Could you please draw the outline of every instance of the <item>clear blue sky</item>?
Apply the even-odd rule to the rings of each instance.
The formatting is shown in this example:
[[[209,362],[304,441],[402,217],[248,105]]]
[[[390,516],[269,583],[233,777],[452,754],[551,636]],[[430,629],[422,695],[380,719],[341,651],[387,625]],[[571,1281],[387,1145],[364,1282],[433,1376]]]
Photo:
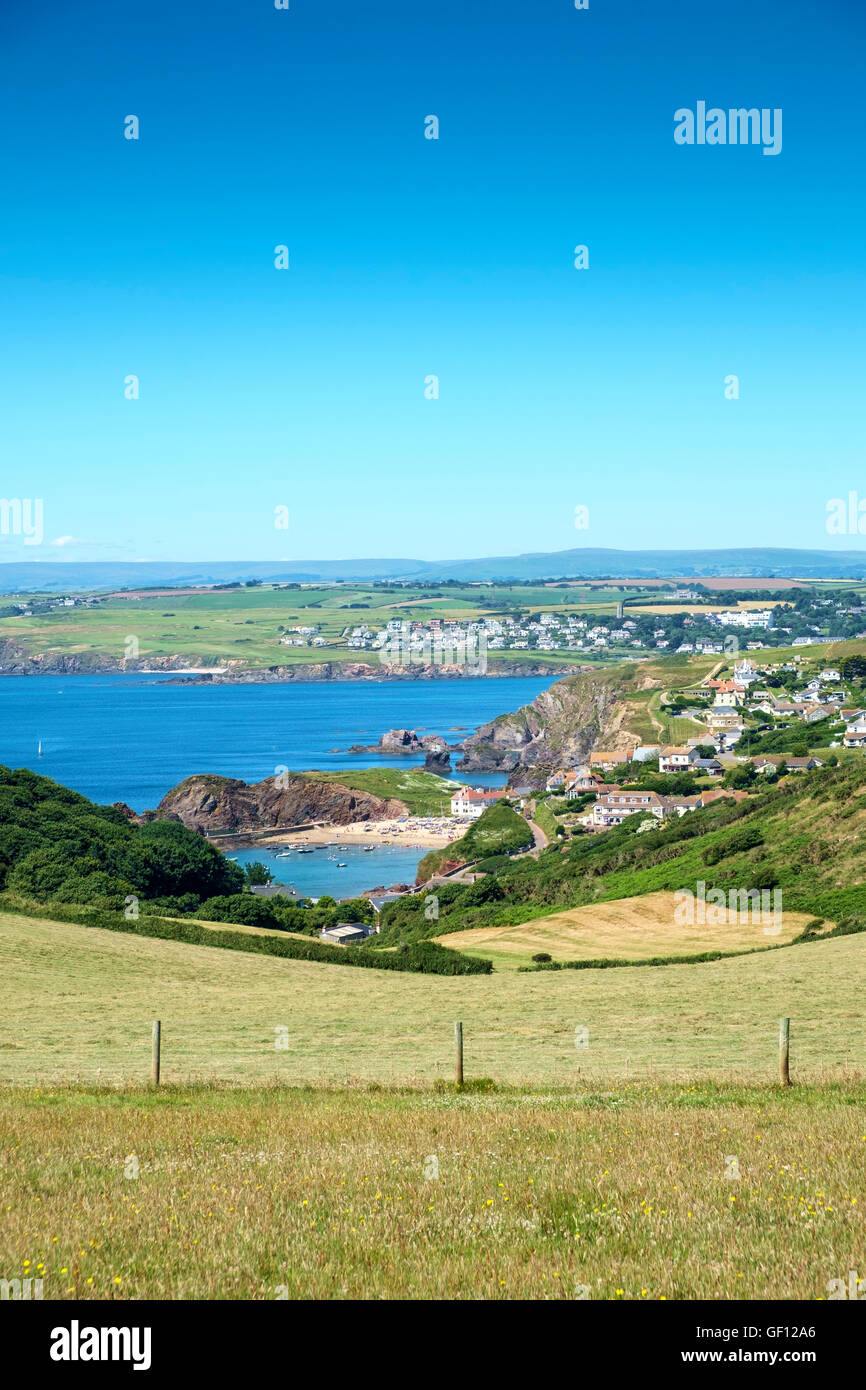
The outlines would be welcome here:
[[[589,546],[796,545],[853,549],[865,540],[825,534],[826,499],[866,489],[864,319],[864,3],[849,0],[728,0],[723,4],[596,0],[581,12],[568,0],[294,0],[285,12],[265,0],[5,2],[0,13],[0,114],[1,496],[44,499],[45,544],[0,535],[0,559],[297,559],[396,555],[441,558]],[[783,108],[783,151],[774,158],[755,148],[675,145],[674,110],[697,104]],[[573,269],[575,244],[589,245],[590,269]],[[123,139],[123,119],[139,116],[140,140]],[[440,140],[424,139],[424,116],[440,118]],[[274,269],[276,245],[289,245],[291,269]],[[590,507],[589,531],[574,530],[576,505]],[[724,399],[726,375],[740,377],[740,400]],[[290,508],[289,531],[273,528],[275,506]],[[127,375],[140,377],[140,400],[123,398]],[[439,376],[440,399],[424,399],[427,375]]]

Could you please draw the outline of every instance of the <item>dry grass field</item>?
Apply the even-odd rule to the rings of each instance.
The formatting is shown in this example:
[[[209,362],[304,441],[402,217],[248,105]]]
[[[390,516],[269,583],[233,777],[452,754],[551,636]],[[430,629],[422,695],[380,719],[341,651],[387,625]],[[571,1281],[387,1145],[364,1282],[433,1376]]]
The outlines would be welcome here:
[[[462,1299],[729,1300],[826,1298],[828,1281],[864,1268],[863,1224],[866,1087],[852,1083],[782,1092],[779,1088],[634,1083],[608,1087],[490,1092],[180,1088],[164,1091],[33,1088],[1,1094],[3,1220],[0,1224],[0,1270],[5,1278],[42,1278],[45,1299]]]
[[[516,968],[529,962],[534,953],[545,952],[560,960],[609,958],[643,960],[656,956],[694,954],[710,951],[730,952],[757,949],[786,942],[799,934],[810,919],[809,913],[783,912],[778,934],[774,924],[740,922],[722,925],[678,925],[675,919],[678,904],[672,891],[662,891],[633,898],[604,902],[570,909],[514,926],[479,928],[442,936],[439,942],[462,952],[492,959],[497,968]],[[826,922],[824,931],[834,925]]]
[[[45,1300],[208,1299],[821,1299],[829,1283],[865,1266],[862,1214],[866,1149],[866,938],[854,936],[700,965],[460,977],[413,976],[249,955],[3,914],[0,923],[3,1005],[0,1026],[0,1278],[42,1278]],[[792,1016],[793,1089],[774,1083],[778,1015]],[[465,1021],[467,1087],[459,1092],[448,1079],[453,1020]],[[148,1087],[151,1018],[164,1027],[163,1085]]]

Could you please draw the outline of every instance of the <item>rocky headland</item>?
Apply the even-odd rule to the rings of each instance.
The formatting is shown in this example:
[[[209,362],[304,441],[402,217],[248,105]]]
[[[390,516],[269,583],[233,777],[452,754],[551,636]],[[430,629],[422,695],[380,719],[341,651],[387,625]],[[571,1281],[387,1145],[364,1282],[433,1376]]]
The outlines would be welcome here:
[[[173,819],[200,833],[215,834],[257,833],[287,829],[318,822],[336,826],[388,820],[409,814],[405,803],[395,798],[384,798],[334,782],[283,774],[252,784],[236,779],[200,773],[186,779],[165,795],[154,812],[146,812],[141,819]]]

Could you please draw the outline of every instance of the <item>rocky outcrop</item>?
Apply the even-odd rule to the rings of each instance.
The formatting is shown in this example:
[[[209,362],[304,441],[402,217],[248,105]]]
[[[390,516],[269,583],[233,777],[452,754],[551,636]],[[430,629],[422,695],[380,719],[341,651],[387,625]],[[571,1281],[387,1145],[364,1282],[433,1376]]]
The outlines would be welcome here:
[[[369,753],[380,755],[430,753],[440,754],[448,752],[448,746],[439,735],[423,735],[419,737],[414,730],[404,729],[392,729],[384,733],[376,745],[352,745],[347,751],[352,754]]]
[[[481,727],[463,743],[463,756],[456,766],[461,771],[492,771],[509,773],[509,785],[542,786],[551,768],[578,764],[597,745],[601,731],[608,725],[622,684],[622,672],[609,669],[583,672],[558,682],[542,693],[530,704],[510,714],[506,714]]]
[[[239,833],[293,828],[315,822],[341,826],[356,821],[378,821],[408,814],[406,804],[395,798],[383,798],[333,782],[282,774],[255,784],[248,784],[238,779],[209,775],[195,775],[186,779],[164,797],[153,815],[158,819],[174,819],[201,833]]]
[[[426,753],[424,765],[425,771],[441,776],[446,776],[451,770],[451,763],[450,752],[445,748],[432,749]]]
[[[393,729],[386,732],[381,736],[378,747],[378,751],[390,753],[413,753],[423,749],[425,742],[424,738],[419,738],[414,730],[402,729]]]

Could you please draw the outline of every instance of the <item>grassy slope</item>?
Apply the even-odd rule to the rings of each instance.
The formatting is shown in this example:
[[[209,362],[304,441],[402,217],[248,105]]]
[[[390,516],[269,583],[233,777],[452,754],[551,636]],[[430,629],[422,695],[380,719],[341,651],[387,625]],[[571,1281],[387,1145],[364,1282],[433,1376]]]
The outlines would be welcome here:
[[[504,803],[496,803],[486,808],[478,820],[471,824],[465,835],[445,848],[429,852],[418,864],[418,881],[422,881],[440,870],[449,861],[475,862],[486,857],[531,846],[533,841],[532,832],[523,816]]]
[[[555,838],[559,824],[557,817],[547,799],[539,799],[536,804],[534,816],[535,822],[551,841]]]
[[[47,1299],[273,1299],[282,1287],[291,1299],[574,1299],[583,1285],[592,1299],[807,1299],[826,1298],[827,1281],[862,1267],[863,1084],[793,1090],[630,1085],[613,1090],[476,1095],[344,1092],[179,1090],[163,1094],[32,1090],[5,1096],[5,1119],[15,1144],[5,1170],[0,1263],[6,1276],[27,1275],[39,1264]],[[740,1180],[725,1180],[727,1154],[739,1160]],[[140,1165],[137,1181],[124,1176],[130,1154]]]
[[[450,795],[460,784],[448,781],[436,775],[417,768],[372,768],[353,771],[341,770],[337,772],[310,771],[302,775],[310,781],[336,783],[384,798],[395,798],[404,802],[412,815],[423,816],[450,815]]]
[[[515,968],[528,963],[534,952],[547,952],[557,960],[612,958],[638,960],[659,956],[757,949],[788,942],[802,931],[810,919],[810,913],[783,912],[781,929],[777,935],[767,936],[761,922],[718,925],[678,925],[674,915],[677,905],[672,892],[663,892],[572,909],[513,926],[482,928],[443,935],[441,944],[494,961],[495,968]]]
[[[482,904],[458,897],[441,905],[438,923],[425,924],[418,911],[410,923],[403,904],[385,912],[385,920],[399,918],[406,938],[418,936],[418,928],[430,935],[481,927],[514,925],[584,904],[637,897],[662,890],[695,889],[699,881],[726,890],[753,887],[758,872],[773,870],[786,909],[837,920],[854,914],[866,915],[866,886],[863,881],[866,846],[866,763],[862,759],[811,774],[790,777],[779,790],[757,796],[746,817],[721,825],[718,819],[737,814],[731,803],[721,803],[672,823],[667,829],[635,837],[623,830],[575,840],[563,854],[547,850],[538,861],[525,858],[498,871],[499,898]],[[759,830],[764,842],[751,848],[729,851],[731,838],[750,826]],[[706,852],[718,848],[724,851],[716,864],[705,863]],[[702,832],[690,838],[674,839],[701,827]]]
[[[5,1002],[0,1037],[0,1081],[33,1084],[80,1079],[85,1082],[146,1081],[149,1069],[151,1019],[163,1020],[165,1081],[217,1078],[241,1082],[343,1082],[348,1076],[370,1081],[431,1081],[450,1074],[453,1020],[464,1020],[467,1077],[487,1075],[505,1082],[551,1083],[620,1075],[645,1076],[651,1063],[659,1076],[689,1073],[767,1077],[773,1074],[778,1016],[792,1016],[794,1065],[799,1075],[819,1076],[822,1061],[829,1069],[846,1061],[866,1070],[866,935],[851,936],[698,965],[526,974],[508,970],[491,976],[457,978],[390,974],[215,950],[3,914],[0,918],[0,960]],[[590,1048],[575,1050],[575,1026],[590,1028]],[[288,1028],[288,1050],[275,1050],[276,1028]]]

